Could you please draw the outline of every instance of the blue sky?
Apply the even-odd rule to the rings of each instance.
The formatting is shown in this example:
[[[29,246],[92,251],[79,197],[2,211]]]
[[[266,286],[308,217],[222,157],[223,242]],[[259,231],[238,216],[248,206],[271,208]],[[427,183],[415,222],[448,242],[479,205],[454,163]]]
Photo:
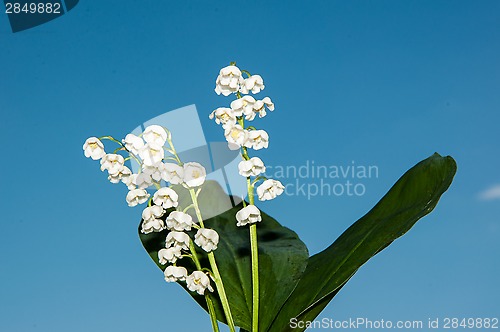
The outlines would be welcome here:
[[[450,317],[499,317],[500,194],[494,189],[500,186],[499,116],[500,100],[500,3],[496,1],[345,1],[229,2],[105,1],[81,1],[70,13],[36,28],[13,34],[5,14],[0,14],[0,136],[3,142],[1,171],[5,176],[1,189],[2,237],[0,244],[0,331],[140,331],[157,328],[169,331],[208,331],[209,318],[178,285],[167,284],[143,250],[136,233],[140,210],[127,208],[123,198],[126,189],[109,184],[94,162],[85,159],[80,148],[87,137],[106,135],[121,137],[145,121],[173,109],[196,103],[208,141],[223,141],[222,132],[207,117],[212,110],[229,102],[212,91],[218,70],[231,61],[264,77],[267,95],[276,103],[276,111],[258,123],[271,134],[270,148],[258,155],[271,165],[300,165],[313,160],[320,165],[377,165],[379,177],[361,181],[367,190],[363,197],[333,196],[284,196],[261,205],[262,209],[298,233],[314,254],[330,244],[347,227],[369,210],[408,168],[435,152],[455,157],[459,168],[454,182],[433,213],[418,223],[410,232],[364,266],[320,316],[339,320],[361,317],[377,320],[423,320]]]

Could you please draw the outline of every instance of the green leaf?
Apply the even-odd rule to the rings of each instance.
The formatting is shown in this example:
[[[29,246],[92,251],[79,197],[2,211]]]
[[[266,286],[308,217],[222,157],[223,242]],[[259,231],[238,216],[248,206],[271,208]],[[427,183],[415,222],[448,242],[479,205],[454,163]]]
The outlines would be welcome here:
[[[252,287],[251,282],[251,265],[248,227],[236,227],[235,213],[242,208],[242,203],[232,208],[231,201],[216,182],[208,181],[203,187],[198,198],[202,214],[216,216],[204,221],[205,227],[214,229],[219,233],[220,239],[218,249],[214,252],[229,300],[232,312],[236,325],[246,330],[251,330]],[[297,285],[307,265],[308,253],[306,246],[293,231],[280,225],[277,221],[261,211],[262,222],[258,224],[260,287],[260,308],[259,331],[266,331],[275,318],[276,314]],[[165,267],[158,264],[157,251],[162,248],[168,231],[144,235],[139,232],[140,239],[153,260],[163,271]],[[211,295],[216,305],[217,316],[220,321],[225,321],[216,291]],[[174,188],[178,193],[183,206],[189,206],[188,194],[180,187]],[[188,292],[192,296],[206,311],[206,303],[204,297]],[[178,262],[178,266],[186,266],[191,272],[195,267],[185,258]],[[205,253],[200,250],[199,255],[202,259],[202,266],[209,267]]]
[[[274,332],[303,331],[304,329],[290,327],[290,319],[295,318],[299,321],[312,321],[327,305],[340,289],[364,263],[410,229],[418,220],[432,211],[438,202],[441,196],[449,187],[456,172],[456,164],[452,157],[441,157],[437,153],[427,159],[422,161],[405,173],[373,209],[350,227],[328,248],[310,258],[306,270],[299,283],[280,311],[272,325],[268,330]]]

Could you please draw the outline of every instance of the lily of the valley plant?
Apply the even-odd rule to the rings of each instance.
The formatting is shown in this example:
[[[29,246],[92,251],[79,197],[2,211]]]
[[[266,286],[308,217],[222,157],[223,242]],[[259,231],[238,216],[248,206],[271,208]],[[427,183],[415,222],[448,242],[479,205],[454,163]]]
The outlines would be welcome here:
[[[139,236],[145,248],[163,273],[166,281],[179,283],[208,313],[213,331],[219,331],[220,322],[228,325],[230,331],[267,331],[280,332],[305,330],[308,325],[296,323],[311,321],[319,314],[359,268],[364,263],[410,229],[420,218],[431,212],[444,192],[448,189],[457,169],[453,159],[435,154],[419,163],[405,173],[374,208],[350,227],[330,246],[323,251],[310,257],[307,248],[294,232],[283,226],[259,209],[257,201],[272,200],[283,193],[285,187],[279,181],[265,177],[265,163],[258,156],[258,151],[269,147],[270,138],[266,130],[254,128],[253,121],[266,116],[275,109],[270,97],[256,98],[265,87],[261,75],[253,75],[232,63],[221,69],[216,80],[215,93],[232,98],[225,107],[216,108],[209,116],[221,127],[230,149],[239,151],[241,156],[238,171],[247,187],[247,200],[226,209],[220,209],[220,199],[227,196],[217,182],[206,180],[207,173],[204,166],[194,161],[182,160],[174,147],[173,138],[169,129],[158,125],[150,125],[139,135],[129,134],[121,140],[108,136],[88,138],[83,146],[85,157],[100,161],[101,170],[106,172],[111,183],[123,183],[128,189],[125,200],[130,207],[142,206],[142,218],[139,228]],[[111,153],[107,153],[103,143],[106,139],[117,146]],[[134,173],[128,163],[136,163],[138,171]],[[204,218],[205,212],[211,218]]]

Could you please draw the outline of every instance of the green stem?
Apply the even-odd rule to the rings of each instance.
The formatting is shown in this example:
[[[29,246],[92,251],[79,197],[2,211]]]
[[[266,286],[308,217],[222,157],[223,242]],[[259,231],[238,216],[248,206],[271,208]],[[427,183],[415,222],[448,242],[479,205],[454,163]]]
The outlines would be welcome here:
[[[213,331],[215,332],[219,332],[219,328],[215,311],[215,308],[211,298],[209,294],[205,294],[205,298],[207,303],[207,307],[209,312]],[[191,256],[195,265],[197,269],[197,270],[201,271],[202,269],[201,264],[198,258],[195,247],[194,246],[193,241],[190,241],[190,248]]]
[[[236,332],[234,322],[225,290],[221,276],[216,262],[214,253],[209,251],[208,256],[212,271],[214,277],[217,290],[219,294],[222,305],[226,319],[228,325],[231,332]],[[196,194],[193,188],[189,190],[198,221],[201,227],[204,228],[204,224],[198,204]]]
[[[213,331],[215,332],[219,332],[219,328],[217,319],[215,311],[214,305],[211,298],[209,294],[205,295],[205,296],[210,317]]]
[[[253,289],[252,297],[253,301],[252,316],[252,332],[258,332],[259,314],[259,271],[258,254],[257,231],[257,225],[253,223],[250,227],[250,240],[251,248],[252,270],[252,291]]]
[[[208,256],[216,286],[217,290],[219,294],[222,305],[228,326],[229,326],[230,332],[236,332],[234,322],[225,290],[216,262],[215,257],[213,252],[209,252]],[[197,218],[201,227],[204,228],[203,219],[198,205],[197,196],[199,192],[195,192],[194,189],[189,189],[193,206],[195,210]],[[176,151],[171,138],[166,140],[169,144],[172,151],[171,151],[174,157],[177,161],[179,165],[183,165]],[[216,321],[215,310],[209,308],[209,312],[212,320],[215,318]],[[191,242],[192,249],[190,247],[193,256],[196,256],[196,251],[194,247]],[[211,304],[213,306],[211,299],[207,300],[207,305]],[[201,270],[201,266],[198,267],[199,261],[196,269]],[[214,326],[213,321],[211,326]]]
[[[250,244],[251,248],[252,274],[252,332],[258,332],[259,324],[259,263],[258,250],[257,227],[256,223],[255,224],[250,225]],[[252,183],[250,177],[247,177],[247,187],[249,203],[250,205],[254,205],[254,188]],[[245,160],[249,160],[250,158],[246,147],[242,146],[241,151],[242,158]],[[244,120],[242,116],[238,121],[242,128],[244,128]]]
[[[250,241],[251,249],[252,271],[252,301],[253,305],[252,310],[252,332],[258,332],[259,322],[259,268],[258,251],[257,228],[257,224],[251,224],[250,227]],[[254,204],[254,189],[251,183],[250,176],[247,179],[247,185],[249,202],[250,206]]]

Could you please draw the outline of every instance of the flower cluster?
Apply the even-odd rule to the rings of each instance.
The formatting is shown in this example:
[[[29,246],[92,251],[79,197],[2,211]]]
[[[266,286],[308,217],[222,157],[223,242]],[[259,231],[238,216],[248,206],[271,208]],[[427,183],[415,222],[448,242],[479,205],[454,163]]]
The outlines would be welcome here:
[[[194,162],[182,163],[179,158],[172,143],[170,131],[158,125],[153,125],[146,128],[141,135],[128,134],[121,142],[109,136],[100,138],[92,137],[88,138],[83,146],[85,156],[94,160],[100,160],[101,170],[107,172],[108,178],[111,183],[124,183],[128,189],[126,200],[127,204],[132,207],[149,202],[142,212],[141,233],[146,234],[168,230],[164,248],[159,249],[158,254],[159,263],[167,266],[164,271],[164,277],[167,282],[185,281],[188,289],[202,295],[206,289],[213,291],[208,273],[197,270],[188,275],[187,268],[178,265],[178,261],[185,257],[191,257],[196,254],[193,243],[207,252],[216,251],[219,240],[219,235],[215,230],[204,227],[201,220],[195,222],[190,214],[186,213],[188,208],[182,210],[179,204],[179,196],[173,186],[180,185],[189,190],[199,189],[206,180],[206,170],[201,164]],[[119,144],[118,148],[112,153],[106,153],[102,140],[107,139]],[[133,173],[130,168],[124,165],[127,161],[139,163],[138,173]],[[193,228],[198,229],[193,241],[187,233]]]
[[[215,93],[227,96],[234,94],[237,98],[231,102],[229,107],[220,107],[216,109],[209,115],[210,119],[215,119],[216,123],[221,125],[224,130],[224,134],[230,149],[234,150],[241,149],[242,160],[238,166],[240,175],[248,179],[248,188],[250,200],[250,204],[239,211],[236,215],[238,227],[262,221],[259,209],[253,203],[253,192],[255,184],[259,181],[263,181],[256,189],[259,200],[263,201],[272,199],[283,193],[284,187],[279,181],[266,178],[260,175],[265,172],[265,165],[259,157],[249,157],[248,149],[258,150],[269,147],[269,134],[264,130],[259,130],[252,126],[245,127],[245,121],[252,121],[257,117],[262,118],[267,115],[267,110],[274,111],[274,104],[269,97],[258,100],[249,94],[259,94],[265,87],[261,75],[251,75],[248,71],[240,70],[234,63],[221,69],[216,80]],[[243,77],[244,73],[247,77]]]

